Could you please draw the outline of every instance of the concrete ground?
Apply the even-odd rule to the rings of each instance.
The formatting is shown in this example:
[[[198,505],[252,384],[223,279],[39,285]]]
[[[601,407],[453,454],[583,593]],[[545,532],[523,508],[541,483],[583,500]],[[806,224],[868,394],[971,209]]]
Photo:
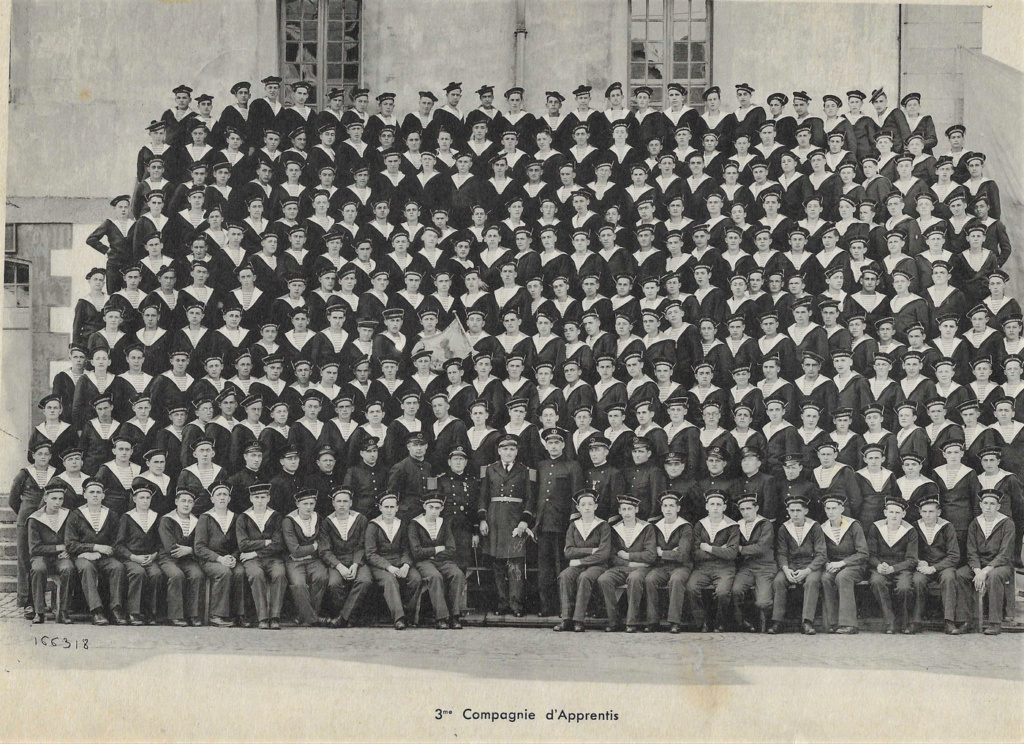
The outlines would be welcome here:
[[[934,632],[910,637],[862,633],[858,636],[709,634],[558,634],[542,628],[468,628],[462,631],[374,628],[335,630],[286,628],[279,632],[244,629],[100,628],[87,624],[34,626],[21,619],[0,621],[0,712],[0,739],[36,737],[61,740],[362,740],[415,741],[435,739],[701,741],[742,738],[763,740],[884,739],[1019,741],[1024,735],[1024,714],[1019,703],[1024,693],[1024,635],[948,637]],[[473,719],[474,711],[532,711],[537,720],[493,723]],[[570,723],[545,714],[560,711],[616,715],[619,720]]]

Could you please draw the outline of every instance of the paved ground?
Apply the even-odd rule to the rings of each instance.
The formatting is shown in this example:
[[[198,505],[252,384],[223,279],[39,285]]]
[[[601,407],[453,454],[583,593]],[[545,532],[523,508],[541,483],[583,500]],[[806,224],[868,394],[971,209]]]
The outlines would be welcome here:
[[[1019,700],[1024,692],[1024,635],[946,637],[932,632],[911,638],[864,633],[853,637],[824,636],[692,635],[557,634],[543,629],[494,628],[457,631],[369,629],[330,630],[286,628],[282,631],[152,628],[99,628],[86,624],[33,626],[22,620],[0,621],[0,710],[6,709],[8,694],[28,686],[75,697],[90,689],[111,708],[104,716],[78,706],[74,716],[93,717],[79,728],[67,730],[65,719],[46,717],[54,739],[123,737],[140,725],[168,740],[193,738],[271,740],[278,736],[305,738],[416,740],[459,737],[545,740],[560,738],[624,740],[737,738],[736,721],[758,722],[742,737],[817,740],[829,734],[829,699],[845,717],[862,701],[866,728],[843,728],[859,740],[887,737],[882,708],[900,705],[904,716],[926,696],[933,714],[943,692],[955,695],[958,711],[990,707],[991,714],[955,719],[975,727],[959,732],[932,715],[919,731],[924,739],[1019,740],[1024,734]],[[551,707],[586,712],[617,711],[620,721],[577,724],[550,722],[485,724],[466,720],[464,710],[532,710],[540,720]],[[214,706],[218,728],[196,715],[203,702]],[[253,727],[252,709],[238,708],[247,701],[261,703],[260,726]],[[282,718],[267,717],[264,711],[292,697]],[[700,717],[701,727],[679,729],[688,714]],[[6,736],[17,739],[28,719],[20,718]],[[46,693],[18,705],[46,705]],[[354,720],[375,722],[375,728],[350,728]],[[805,705],[822,715],[801,713]]]

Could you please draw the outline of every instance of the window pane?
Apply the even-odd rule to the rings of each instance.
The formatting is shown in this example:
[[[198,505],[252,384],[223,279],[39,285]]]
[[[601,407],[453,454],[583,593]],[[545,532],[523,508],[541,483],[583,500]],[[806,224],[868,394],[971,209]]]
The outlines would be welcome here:
[[[327,74],[329,78],[338,79],[342,78],[343,74],[343,64],[327,64]]]
[[[16,288],[17,292],[16,297],[17,297],[16,302],[17,307],[22,308],[28,308],[31,306],[30,299],[30,292],[28,286],[20,286]]]
[[[631,14],[633,18],[643,18],[646,14],[646,0],[631,0],[630,4]]]
[[[17,270],[17,282],[20,284],[29,284],[29,266],[25,264],[16,264]]]
[[[643,42],[633,41],[635,42],[631,42],[631,60],[638,61],[646,60],[646,56]]]
[[[691,64],[691,78],[695,80],[699,80],[706,79],[706,64]]]
[[[4,286],[4,308],[13,308],[17,306],[17,294],[15,286]]]
[[[691,41],[700,41],[702,42],[707,40],[707,28],[705,22],[693,22],[691,25]]]
[[[318,33],[318,26],[314,23],[303,23],[303,40],[316,41]]]
[[[328,25],[328,40],[333,41],[342,41],[345,32],[344,29],[345,24],[341,22],[330,22]]]
[[[657,106],[663,101],[664,95],[664,89],[659,86],[654,86],[652,90],[651,104]]]
[[[689,21],[678,21],[673,23],[673,40],[678,41],[683,41],[687,39],[689,34]]]
[[[327,46],[327,62],[343,62],[344,48],[342,44],[338,43],[329,43]]]
[[[673,80],[684,80],[688,78],[688,67],[685,63],[681,64],[678,63],[673,65],[672,70],[673,70],[672,75]]]
[[[690,45],[691,61],[706,61],[705,53],[706,53],[706,43],[695,43]]]
[[[285,40],[299,40],[301,37],[301,24],[294,22],[288,22],[284,28],[284,36]]]
[[[294,62],[298,60],[299,45],[296,43],[286,43],[285,48],[285,62]]]
[[[646,24],[643,22],[633,22],[631,25],[631,39],[643,41],[642,40],[646,39]]]
[[[657,17],[662,17],[664,14],[664,0],[648,0],[648,10],[647,15],[652,18]]]
[[[334,20],[342,20],[345,15],[345,9],[344,2],[337,0],[329,0],[328,7],[328,18]]]
[[[12,262],[5,262],[4,269],[4,284],[12,284],[16,282],[17,275],[16,272],[16,264]]]
[[[650,42],[646,45],[647,59],[652,62],[661,62],[664,60],[663,51],[663,44],[659,42]]]
[[[673,60],[676,62],[686,62],[689,58],[689,45],[684,42],[675,42],[673,45]]]
[[[348,62],[357,63],[359,62],[359,48],[357,44],[345,44],[345,50],[344,61]]]
[[[646,65],[643,63],[635,63],[630,65],[630,76],[632,80],[638,80],[643,81],[646,77]]]
[[[658,64],[648,64],[648,78],[651,80],[664,80],[664,65]]]
[[[360,5],[359,0],[345,0],[345,14],[347,19],[356,19],[360,17]]]
[[[346,82],[350,82],[354,84],[358,82],[359,75],[358,72],[358,65],[349,64],[344,66],[344,78]]]
[[[359,41],[360,27],[359,22],[350,22],[345,24],[345,30],[344,35],[346,40],[353,41]]]
[[[705,0],[694,0],[691,4],[690,15],[692,19],[707,19],[707,4]]]
[[[304,0],[304,19],[316,21],[319,17],[319,0]]]
[[[664,23],[660,22],[648,22],[648,39],[659,42],[663,41],[664,35]]]
[[[702,106],[702,101],[701,96],[704,88],[698,86],[689,88],[688,99],[691,105],[695,107]]]

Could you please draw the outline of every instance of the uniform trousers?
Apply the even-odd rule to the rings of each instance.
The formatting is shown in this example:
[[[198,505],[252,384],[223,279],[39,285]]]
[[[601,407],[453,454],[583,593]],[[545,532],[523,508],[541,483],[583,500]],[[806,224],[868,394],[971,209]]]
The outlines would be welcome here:
[[[137,615],[142,613],[145,606],[145,614],[152,618],[156,618],[158,598],[165,585],[164,574],[156,560],[145,566],[129,559],[124,562],[127,586],[125,606],[128,613]]]
[[[167,580],[167,618],[173,620],[180,620],[199,616],[200,598],[204,589],[205,576],[198,562],[192,555],[174,559],[164,559],[159,561],[160,568]]]
[[[965,599],[958,587],[956,569],[950,567],[929,576],[917,571],[912,574],[912,583],[914,595],[914,602],[911,613],[911,623],[921,623],[923,619],[929,584],[935,581],[939,583],[943,607],[943,620],[957,622],[966,621],[969,617]]]
[[[541,610],[541,615],[553,615],[559,599],[558,577],[565,563],[564,555],[565,531],[557,532],[542,532],[537,535],[538,565],[538,586]]]
[[[705,588],[714,587],[717,612],[717,624],[721,626],[725,621],[726,615],[729,609],[732,585],[735,577],[735,568],[731,565],[722,565],[706,564],[696,568],[692,572],[687,583],[687,594],[690,598],[694,619],[699,624],[703,624],[705,620],[705,611],[702,593]]]
[[[370,569],[374,582],[382,587],[385,599],[392,616],[393,622],[411,615],[412,616],[422,581],[420,574],[415,567],[410,567],[407,576],[402,580],[386,570],[371,565]]]
[[[1013,591],[1014,573],[1012,565],[994,567],[985,579],[985,592],[988,597],[987,622],[991,624],[1001,624],[1003,619],[1003,604],[1006,593]],[[963,566],[956,571],[963,597],[970,600],[970,607],[974,606],[976,595],[973,582],[974,578],[974,570],[969,566]]]
[[[674,567],[670,564],[653,567],[649,570],[644,578],[646,605],[646,620],[648,625],[658,625],[661,621],[661,606],[659,593],[660,589],[667,586],[669,590],[668,622],[677,625],[682,624],[682,614],[685,603],[687,581],[692,573],[690,567],[682,566]]]
[[[776,572],[773,566],[760,567],[742,566],[737,570],[731,592],[736,623],[744,622],[744,604],[749,590],[754,589],[756,607],[762,611],[771,609],[773,605],[773,582]]]
[[[373,578],[370,568],[363,563],[357,569],[355,578],[351,580],[343,578],[339,570],[333,569],[328,572],[328,583],[326,593],[328,605],[338,612],[344,620],[349,621],[354,613],[367,589],[372,585]]]
[[[787,601],[787,589],[791,586],[801,586],[803,590],[802,621],[813,622],[816,614],[821,585],[821,570],[817,570],[808,575],[800,584],[792,584],[781,570],[777,573],[773,582],[774,599],[772,621],[779,622],[784,621]]]
[[[626,624],[630,626],[641,624],[643,620],[644,580],[650,569],[647,565],[642,567],[614,566],[605,570],[597,582],[602,594],[605,606],[607,619],[610,625],[618,625],[620,621],[617,592],[618,588],[625,583],[627,598],[627,611]]]
[[[453,527],[452,531],[455,539],[455,564],[466,574],[470,566],[476,565],[472,543],[473,534],[469,529],[465,529],[458,527]]]
[[[899,622],[904,623],[907,618],[911,595],[913,591],[912,579],[913,571],[906,571],[885,575],[880,574],[877,570],[872,570],[869,580],[871,590],[882,610],[884,619],[887,624],[892,624],[898,615]],[[894,587],[896,596],[895,616],[890,589]]]
[[[493,563],[494,580],[500,603],[500,609],[511,608],[513,612],[521,612],[523,608],[523,599],[526,569],[525,557],[504,559],[494,558]]]
[[[31,557],[30,576],[32,603],[36,614],[43,614],[46,610],[46,584],[48,574],[52,571],[56,572],[62,609],[67,609],[69,601],[71,582],[75,569],[74,563],[67,558],[40,556]]]
[[[821,582],[824,626],[828,629],[839,627],[858,628],[857,608],[855,592],[856,584],[864,579],[866,574],[866,566],[847,566],[834,573],[822,571]]]
[[[605,570],[604,566],[569,566],[561,571],[557,578],[560,601],[560,617],[564,620],[571,620],[579,622],[584,622],[594,586]]]
[[[237,561],[233,569],[217,561],[206,561],[200,565],[210,586],[210,601],[209,612],[211,616],[222,618],[244,616],[244,600],[246,573],[242,563]]]
[[[251,589],[259,622],[273,618],[279,620],[287,581],[284,563],[280,558],[268,557],[263,558],[258,557],[247,560],[242,564]]]
[[[103,610],[103,605],[99,590],[101,573],[107,584],[110,604],[111,608],[121,606],[122,589],[125,572],[123,564],[111,556],[102,555],[96,560],[90,560],[80,556],[75,559],[74,564],[79,574],[80,582],[90,613]]]
[[[16,526],[17,548],[17,603],[19,607],[30,607],[33,601],[29,576],[31,560],[29,545],[28,524],[29,517],[40,509],[40,501],[36,500],[22,501],[17,515]]]
[[[315,622],[319,614],[328,581],[328,574],[326,566],[318,560],[310,559],[302,561],[286,560],[285,565],[290,594],[294,603],[299,622],[303,624],[311,624]]]
[[[463,601],[466,590],[466,576],[454,561],[449,560],[419,561],[415,567],[426,587],[437,620],[447,619],[451,615],[459,616],[464,612]]]

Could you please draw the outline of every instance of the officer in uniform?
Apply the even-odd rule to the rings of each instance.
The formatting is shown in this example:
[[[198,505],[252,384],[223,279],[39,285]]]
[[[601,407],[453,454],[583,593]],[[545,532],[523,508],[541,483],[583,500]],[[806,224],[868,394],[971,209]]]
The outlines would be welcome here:
[[[766,632],[773,605],[773,582],[777,572],[774,547],[775,537],[773,524],[759,513],[760,496],[753,492],[745,492],[734,500],[742,519],[737,523],[740,536],[738,551],[739,555],[737,572],[732,588],[732,599],[737,627],[749,632],[757,632],[758,628],[745,619],[744,606],[746,595],[753,587],[755,591],[755,604],[759,613],[761,634]]]
[[[677,491],[664,491],[659,497],[662,518],[652,521],[655,528],[657,558],[644,578],[644,588],[647,608],[645,632],[658,632],[661,621],[661,606],[659,590],[668,586],[669,594],[668,613],[669,633],[680,634],[682,627],[682,614],[687,584],[693,565],[693,526],[679,515],[682,495]]]
[[[813,621],[816,613],[821,583],[821,573],[826,561],[825,539],[818,524],[807,517],[809,509],[809,501],[804,495],[787,498],[786,504],[790,519],[783,524],[776,536],[776,559],[779,570],[773,582],[774,604],[770,634],[783,633],[783,622],[785,618],[788,588],[792,586],[804,586],[801,632],[806,635],[814,635]]]
[[[652,460],[653,446],[650,440],[645,436],[634,436],[631,443],[633,464],[623,470],[623,476],[627,493],[637,495],[641,500],[637,515],[639,519],[645,519],[655,511],[658,495],[667,489],[666,475],[664,469]]]
[[[694,569],[687,583],[687,594],[690,599],[695,621],[699,623],[701,632],[709,632],[711,628],[706,615],[702,593],[706,588],[713,587],[715,592],[716,608],[715,632],[725,631],[725,619],[729,610],[732,585],[734,580],[740,539],[737,523],[724,514],[730,496],[724,489],[714,488],[705,493],[705,507],[708,514],[694,526]]]
[[[617,503],[617,496],[626,492],[624,479],[620,470],[612,465],[608,460],[611,444],[609,439],[601,433],[588,437],[589,460],[590,464],[584,473],[584,481],[589,489],[597,495],[598,502],[596,514],[606,520],[614,514],[613,505]]]
[[[541,433],[549,457],[540,461],[537,470],[537,508],[533,528],[537,540],[538,586],[540,601],[540,617],[554,616],[557,610],[558,594],[557,579],[563,565],[564,541],[565,533],[571,519],[573,495],[581,489],[584,482],[582,469],[579,462],[568,459],[565,454],[565,437],[562,429],[550,428]]]
[[[595,584],[604,572],[611,555],[611,531],[606,521],[596,516],[599,495],[592,489],[583,489],[573,494],[573,501],[581,517],[569,523],[565,537],[564,552],[568,565],[558,576],[561,622],[554,627],[555,631],[585,632],[584,623],[591,595]]]
[[[377,499],[385,491],[387,472],[379,460],[379,440],[375,437],[369,436],[361,441],[359,448],[360,462],[348,468],[342,485],[352,493],[354,511],[370,518],[377,514]]]
[[[642,629],[644,582],[646,575],[657,559],[657,539],[654,526],[636,516],[642,499],[634,495],[628,494],[619,497],[619,514],[621,518],[612,528],[611,540],[612,544],[609,566],[597,581],[603,597],[607,616],[606,632],[615,632],[621,629],[618,608],[618,588],[625,583],[627,596],[626,632],[634,633]]]
[[[499,602],[498,614],[513,614],[517,617],[525,617],[523,602],[525,575],[525,552],[527,535],[534,535],[528,526],[536,511],[536,473],[517,461],[519,442],[517,437],[506,434],[499,438],[497,445],[499,460],[483,468],[478,506],[481,536],[488,538],[487,554],[491,556]]]
[[[440,476],[428,479],[428,490],[439,492],[445,503],[446,513],[455,538],[455,561],[464,574],[468,574],[469,566],[480,567],[476,552],[480,541],[477,522],[475,515],[478,502],[478,481],[467,474],[468,454],[465,446],[460,444],[451,448],[448,453],[448,466],[446,472]]]
[[[416,515],[421,513],[421,501],[427,491],[427,482],[433,475],[430,463],[426,460],[427,440],[421,432],[414,432],[408,436],[406,442],[408,456],[392,467],[387,482],[387,490],[400,496],[398,515],[406,524]]]

